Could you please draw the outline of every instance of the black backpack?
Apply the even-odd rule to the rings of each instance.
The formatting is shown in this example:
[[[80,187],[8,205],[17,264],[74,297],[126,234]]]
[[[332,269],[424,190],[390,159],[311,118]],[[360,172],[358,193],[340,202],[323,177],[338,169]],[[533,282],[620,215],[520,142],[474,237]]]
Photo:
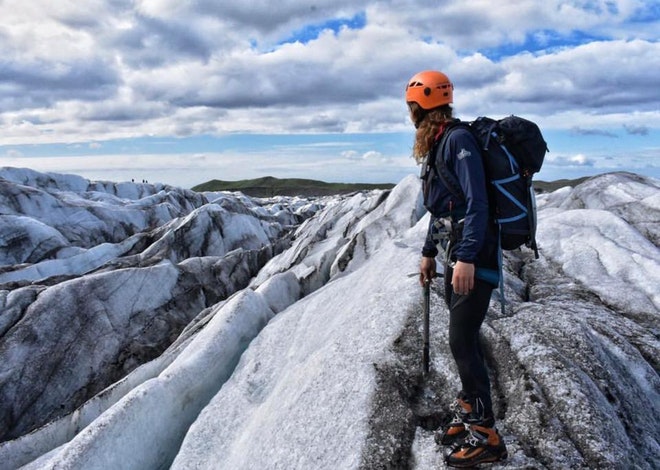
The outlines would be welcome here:
[[[459,200],[465,199],[461,188],[455,176],[446,167],[442,158],[443,147],[451,130],[459,126],[469,129],[475,137],[482,150],[482,158],[488,186],[489,203],[491,207],[491,215],[500,228],[500,245],[503,250],[516,249],[524,244],[534,250],[535,255],[538,259],[538,250],[535,237],[536,231],[536,207],[532,181],[532,175],[540,170],[547,150],[547,145],[537,125],[531,121],[512,115],[499,120],[481,116],[471,123],[458,121],[449,125],[443,136],[432,151],[432,155],[439,155],[433,166],[437,175],[452,194]]]

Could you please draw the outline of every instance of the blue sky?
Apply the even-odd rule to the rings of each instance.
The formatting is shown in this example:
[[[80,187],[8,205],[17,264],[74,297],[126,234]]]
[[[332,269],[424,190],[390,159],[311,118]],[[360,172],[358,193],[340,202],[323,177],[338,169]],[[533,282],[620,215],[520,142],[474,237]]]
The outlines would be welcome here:
[[[187,187],[212,179],[230,180],[263,176],[316,178],[327,181],[395,182],[419,169],[410,156],[413,134],[402,95],[407,80],[420,69],[440,69],[455,82],[455,113],[460,117],[520,115],[539,123],[551,150],[537,179],[552,180],[616,171],[631,171],[660,178],[660,46],[657,35],[660,10],[658,2],[626,1],[518,1],[488,9],[486,0],[443,2],[443,9],[424,1],[357,2],[345,0],[310,2],[285,1],[273,10],[266,1],[236,2],[149,0],[134,2],[95,1],[83,5],[67,1],[35,8],[30,2],[2,2],[0,8],[0,165],[77,174],[93,179],[157,181]]]
[[[313,40],[317,39],[322,33],[330,31],[337,35],[343,29],[363,29],[366,25],[366,16],[364,12],[358,12],[353,17],[347,18],[334,18],[325,20],[318,23],[310,23],[297,30],[293,31],[291,35],[280,42],[280,44],[301,42],[299,43],[306,44]]]

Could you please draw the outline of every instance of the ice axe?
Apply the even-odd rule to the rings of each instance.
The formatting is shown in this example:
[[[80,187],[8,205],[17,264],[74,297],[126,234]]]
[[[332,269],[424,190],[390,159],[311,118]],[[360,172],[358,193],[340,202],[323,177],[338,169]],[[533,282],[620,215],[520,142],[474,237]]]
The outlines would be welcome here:
[[[423,340],[422,363],[423,373],[425,376],[429,373],[430,353],[430,290],[431,279],[426,278],[423,284]],[[436,273],[434,277],[440,278],[444,275],[440,273]],[[419,276],[419,273],[414,273],[409,275],[408,277]]]
[[[430,318],[430,279],[425,279],[423,286],[423,352],[422,357],[423,373],[425,377],[429,372],[429,340]]]

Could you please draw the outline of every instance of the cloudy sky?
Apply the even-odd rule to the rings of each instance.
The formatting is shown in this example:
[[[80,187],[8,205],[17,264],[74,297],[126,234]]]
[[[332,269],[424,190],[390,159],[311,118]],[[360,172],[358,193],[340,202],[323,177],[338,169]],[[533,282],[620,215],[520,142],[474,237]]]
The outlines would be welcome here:
[[[315,178],[327,181],[395,182],[418,169],[410,156],[413,132],[403,98],[406,81],[419,70],[440,69],[455,82],[455,111],[466,120],[482,115],[500,117],[514,113],[538,122],[551,149],[538,179],[552,180],[625,169],[660,178],[660,3],[656,0],[512,0],[494,3],[489,0],[406,0],[372,1],[346,0],[187,0],[0,0],[0,165],[79,174],[93,179],[158,181],[188,187],[214,178],[230,180],[263,176]]]

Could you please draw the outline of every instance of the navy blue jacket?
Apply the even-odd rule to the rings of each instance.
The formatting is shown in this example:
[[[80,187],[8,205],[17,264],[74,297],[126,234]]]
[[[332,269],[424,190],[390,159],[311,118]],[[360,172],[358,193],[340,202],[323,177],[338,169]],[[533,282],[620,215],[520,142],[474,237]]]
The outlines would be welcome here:
[[[480,150],[475,138],[468,129],[460,126],[449,130],[443,149],[438,148],[436,158],[443,158],[446,167],[458,183],[464,196],[464,200],[459,198],[445,186],[440,178],[431,179],[427,200],[432,204],[426,206],[432,215],[427,237],[423,250],[423,255],[435,257],[438,251],[433,240],[433,223],[437,217],[451,217],[456,221],[464,217],[462,236],[452,253],[451,259],[475,264],[477,277],[497,285],[499,276],[497,250],[497,227],[490,218],[486,180]]]

